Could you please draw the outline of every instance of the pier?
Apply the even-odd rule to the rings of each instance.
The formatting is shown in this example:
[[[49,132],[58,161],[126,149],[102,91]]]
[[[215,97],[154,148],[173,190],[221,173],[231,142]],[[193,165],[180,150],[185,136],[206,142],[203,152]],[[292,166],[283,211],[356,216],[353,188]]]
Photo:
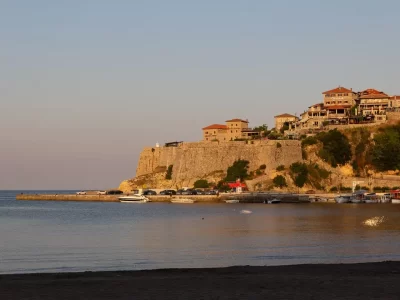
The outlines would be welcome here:
[[[269,200],[278,199],[283,203],[309,203],[311,198],[307,195],[297,194],[292,194],[260,193],[227,194],[222,193],[219,195],[175,195],[171,196],[167,195],[151,195],[145,196],[153,202],[170,202],[171,199],[176,198],[187,198],[195,200],[199,203],[216,203],[236,199],[243,203],[262,203]],[[88,194],[84,195],[70,194],[20,194],[16,196],[16,200],[37,201],[74,201],[89,202],[87,201],[96,202],[119,202],[118,198],[125,195],[102,195]]]

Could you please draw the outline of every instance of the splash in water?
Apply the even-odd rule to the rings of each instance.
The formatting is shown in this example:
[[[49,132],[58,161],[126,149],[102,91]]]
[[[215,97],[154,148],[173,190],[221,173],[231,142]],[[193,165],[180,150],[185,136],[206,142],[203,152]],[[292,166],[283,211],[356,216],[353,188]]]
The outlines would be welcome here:
[[[253,212],[249,210],[241,210],[240,213],[243,214],[250,214]]]
[[[383,216],[375,216],[377,217],[373,217],[364,221],[363,220],[363,225],[374,227],[378,226],[385,221],[385,217]]]

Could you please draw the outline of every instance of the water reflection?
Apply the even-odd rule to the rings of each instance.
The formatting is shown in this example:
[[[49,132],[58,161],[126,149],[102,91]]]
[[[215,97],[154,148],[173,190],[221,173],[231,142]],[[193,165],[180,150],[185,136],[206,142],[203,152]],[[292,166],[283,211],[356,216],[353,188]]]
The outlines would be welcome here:
[[[306,263],[355,262],[399,259],[400,242],[397,238],[400,230],[399,214],[400,206],[386,205],[340,205],[328,204],[290,205],[238,204],[234,206],[225,204],[208,204],[178,205],[154,203],[128,206],[117,203],[35,202],[20,202],[4,197],[0,202],[0,227],[2,262],[0,266],[0,273],[22,272],[133,269],[177,267],[211,267],[235,265],[273,265]],[[252,214],[241,214],[241,210],[250,210]]]

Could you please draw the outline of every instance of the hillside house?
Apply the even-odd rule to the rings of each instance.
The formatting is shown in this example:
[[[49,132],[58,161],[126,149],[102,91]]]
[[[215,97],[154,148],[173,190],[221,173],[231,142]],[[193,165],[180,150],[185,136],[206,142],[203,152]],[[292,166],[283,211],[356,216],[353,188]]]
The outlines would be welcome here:
[[[288,125],[289,126],[293,123],[299,120],[300,119],[296,116],[286,113],[282,114],[281,114],[274,117],[275,121],[275,130],[279,131],[284,125]]]
[[[349,89],[339,86],[337,88],[323,92],[323,96],[324,106],[327,111],[328,118],[343,118],[348,116],[350,108],[355,105],[358,98],[358,94],[351,89]]]
[[[214,140],[223,141],[230,141],[240,139],[252,139],[259,136],[260,132],[254,130],[248,126],[249,121],[240,119],[233,119],[225,121],[226,125],[218,124],[213,124],[209,126],[202,128],[203,134],[203,141],[216,141]]]
[[[384,115],[386,111],[389,106],[391,97],[384,93],[384,92],[373,89],[368,89],[359,93],[358,101],[358,106],[360,111],[362,115]]]

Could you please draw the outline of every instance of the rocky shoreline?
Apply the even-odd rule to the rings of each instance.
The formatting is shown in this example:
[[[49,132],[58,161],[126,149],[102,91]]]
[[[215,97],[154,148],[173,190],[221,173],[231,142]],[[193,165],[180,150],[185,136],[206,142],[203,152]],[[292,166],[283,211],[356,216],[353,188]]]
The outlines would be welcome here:
[[[1,299],[59,299],[210,299],[276,299],[398,299],[400,292],[400,262],[381,262],[379,263],[344,264],[320,264],[281,266],[266,266],[262,267],[248,266],[202,269],[168,269],[137,271],[92,272],[72,273],[0,275],[0,291]]]

